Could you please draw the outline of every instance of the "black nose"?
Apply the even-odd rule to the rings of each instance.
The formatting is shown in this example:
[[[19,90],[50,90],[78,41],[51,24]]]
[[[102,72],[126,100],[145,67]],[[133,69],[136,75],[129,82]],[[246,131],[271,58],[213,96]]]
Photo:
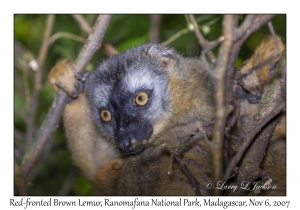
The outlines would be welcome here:
[[[123,143],[122,141],[123,147],[122,145],[123,148],[122,149],[126,151],[132,151],[132,149],[133,149],[131,144],[131,140],[127,141],[129,140],[126,141],[126,139]]]
[[[136,153],[142,151],[143,147],[145,146],[140,144],[138,145],[132,145],[132,140],[134,139],[138,142],[140,142],[144,140],[148,140],[151,135],[152,135],[153,129],[149,121],[136,119],[130,122],[126,122],[124,121],[125,117],[124,116],[119,124],[119,129],[117,129],[116,138],[116,142],[120,150],[125,153]]]
[[[135,154],[141,152],[144,148],[145,147],[141,145],[139,146],[133,147],[131,143],[131,140],[123,140],[118,146],[120,150],[124,153],[129,154]]]

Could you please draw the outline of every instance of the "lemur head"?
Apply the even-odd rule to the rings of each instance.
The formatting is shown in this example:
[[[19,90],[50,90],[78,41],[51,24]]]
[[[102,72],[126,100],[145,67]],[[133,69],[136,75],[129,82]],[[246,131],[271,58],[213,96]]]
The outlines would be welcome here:
[[[114,56],[104,61],[88,76],[86,86],[87,94],[94,119],[100,131],[104,132],[113,138],[120,150],[126,153],[135,153],[143,150],[143,145],[133,148],[131,142],[134,140],[139,141],[148,140],[154,136],[157,132],[158,127],[163,127],[157,125],[162,123],[167,118],[168,114],[172,108],[170,104],[170,97],[168,91],[169,72],[167,68],[171,68],[176,63],[171,50],[158,45],[146,44],[130,49],[119,55]]]

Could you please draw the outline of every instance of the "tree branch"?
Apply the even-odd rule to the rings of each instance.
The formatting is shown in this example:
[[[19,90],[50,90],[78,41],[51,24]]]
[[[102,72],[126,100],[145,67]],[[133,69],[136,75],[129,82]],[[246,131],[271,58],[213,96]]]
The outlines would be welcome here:
[[[251,18],[246,18],[244,22],[241,25],[242,28],[237,29],[235,32],[235,41],[237,45],[240,48],[247,38],[256,31],[269,21],[277,15],[257,15],[252,23],[250,22],[253,18],[253,16],[249,17]],[[238,51],[239,53],[239,50]]]
[[[21,167],[26,178],[27,178],[33,166],[39,157],[44,147],[50,136],[56,128],[65,106],[68,99],[68,96],[61,90],[59,90],[55,97],[55,98],[45,119],[42,124],[33,144],[26,153],[23,159]],[[111,19],[112,15],[99,15],[96,21],[92,32],[89,36],[84,45],[80,53],[75,61],[76,66],[78,71],[81,72],[83,71],[95,52],[100,48],[102,39]]]
[[[24,178],[21,168],[18,161],[17,160],[16,156],[14,159],[14,187],[16,188],[14,194],[14,195],[27,196],[28,196],[28,191],[25,179]]]
[[[27,124],[27,128],[26,137],[27,143],[31,144],[33,139],[33,132],[34,122],[36,117],[36,113],[38,104],[38,99],[42,84],[42,81],[41,83],[43,72],[44,62],[48,52],[49,44],[48,42],[52,31],[55,16],[53,15],[48,15],[44,36],[42,44],[37,60],[38,69],[35,71],[34,84],[34,90],[33,95],[31,99],[30,108],[27,119],[28,119]]]
[[[190,14],[189,17],[191,21],[192,22],[194,27],[194,31],[198,40],[199,43],[202,48],[205,49],[209,46],[209,44],[202,34],[198,27],[196,20],[194,16],[195,15]],[[212,51],[211,50],[207,50],[204,52],[207,52],[208,56],[210,59],[211,63],[215,63],[216,62],[216,58]]]
[[[75,35],[67,32],[60,32],[56,33],[52,36],[50,37],[49,42],[50,47],[57,39],[62,38],[67,38],[72,39],[79,42],[84,43],[85,41],[85,39],[80,36]]]
[[[72,187],[74,180],[76,176],[76,171],[74,166],[72,166],[68,173],[68,174],[63,185],[58,194],[58,196],[64,196],[68,195]]]
[[[175,160],[177,161],[180,167],[184,172],[188,178],[193,187],[193,189],[194,189],[197,196],[200,196],[201,194],[197,184],[197,181],[189,170],[188,168],[181,160],[178,156],[174,155]]]
[[[92,32],[92,28],[89,24],[82,16],[82,15],[75,14],[73,15],[72,16],[79,25],[80,29],[86,34],[90,34]]]
[[[150,15],[150,41],[153,43],[159,43],[160,39],[159,40],[160,31],[161,15],[159,14],[154,14]]]
[[[75,20],[79,25],[79,26],[83,32],[87,35],[91,33],[92,31],[92,29],[88,22],[81,16],[83,15],[72,15]],[[115,55],[119,53],[117,49],[109,43],[102,41],[102,46],[105,52],[110,56]]]
[[[182,35],[188,33],[189,31],[189,29],[187,28],[185,28],[179,31],[171,37],[162,43],[160,44],[163,46],[167,46]]]
[[[225,39],[221,46],[219,57],[217,62],[216,73],[216,95],[215,93],[216,111],[214,129],[214,133],[212,145],[213,162],[214,168],[214,179],[215,183],[222,180],[223,174],[223,147],[224,131],[228,112],[227,114],[226,106],[227,108],[226,97],[226,92],[227,82],[226,84],[227,69],[229,58],[233,44],[233,40],[232,31],[234,27],[235,19],[234,15],[225,15],[223,22],[223,31]],[[215,195],[219,195],[220,191],[215,188]]]
[[[251,33],[250,28],[254,22],[255,20],[258,16],[259,15],[247,15],[247,16],[243,22],[240,26],[240,27],[235,29],[235,40],[238,40],[246,34]]]

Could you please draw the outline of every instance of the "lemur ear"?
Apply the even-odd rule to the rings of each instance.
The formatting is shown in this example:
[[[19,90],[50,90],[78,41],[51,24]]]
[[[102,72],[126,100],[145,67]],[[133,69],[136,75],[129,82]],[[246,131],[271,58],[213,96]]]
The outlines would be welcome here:
[[[171,52],[166,51],[169,50],[161,46],[157,45],[151,45],[146,48],[146,53],[152,57],[153,56],[158,56],[174,59],[173,54],[172,56]],[[169,51],[171,51],[170,49]]]
[[[163,71],[167,71],[171,64],[172,66],[175,61],[175,59],[173,55],[173,51],[171,49],[165,48],[159,45],[151,45],[147,47],[145,51],[147,55],[151,57],[153,61],[154,59]]]

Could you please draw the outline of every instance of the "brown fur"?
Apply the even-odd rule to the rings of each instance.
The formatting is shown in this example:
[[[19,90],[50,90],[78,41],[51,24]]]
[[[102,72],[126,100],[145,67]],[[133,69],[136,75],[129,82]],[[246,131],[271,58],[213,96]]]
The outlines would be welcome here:
[[[173,60],[168,61],[166,71],[169,71],[170,78],[168,88],[170,92],[170,100],[172,105],[172,109],[167,121],[163,121],[164,124],[159,132],[149,141],[155,146],[146,148],[143,152],[133,156],[124,157],[124,165],[118,187],[117,191],[119,195],[196,195],[194,187],[199,188],[202,195],[209,195],[210,192],[204,187],[206,182],[210,180],[211,168],[211,158],[209,145],[205,142],[202,131],[191,137],[187,137],[191,134],[195,132],[198,128],[202,128],[212,123],[214,115],[214,111],[213,92],[214,88],[212,83],[198,59],[182,58],[175,58],[178,63],[177,65],[172,65]],[[170,162],[170,156],[172,152],[177,154],[178,158],[187,166],[197,182],[195,186],[191,185],[189,179],[175,159],[173,162],[173,173],[169,176],[168,169]],[[180,149],[181,145],[185,148]]]
[[[256,49],[252,57],[248,60],[243,63],[242,67],[238,69],[237,74],[238,77],[242,75],[247,74],[248,80],[245,76],[241,80],[243,87],[251,93],[255,94],[257,90],[263,91],[264,85],[268,83],[270,79],[270,67],[279,61],[280,56],[277,54],[282,52],[285,48],[284,44],[283,44],[281,39],[277,36],[277,40],[279,51],[278,52],[274,38],[270,35],[266,35],[260,44]],[[270,60],[270,62],[251,72],[248,72],[251,68],[260,64],[267,61]],[[271,61],[270,59],[274,56],[274,57]]]
[[[79,97],[70,104],[66,106],[63,116],[65,130],[68,138],[68,145],[72,153],[72,156],[76,165],[80,167],[91,180],[95,176],[95,172],[101,165],[110,160],[118,158],[118,150],[116,150],[114,146],[102,139],[105,139],[98,134],[93,121],[91,115],[87,99],[83,92]]]
[[[269,144],[263,161],[260,167],[266,172],[265,179],[272,178],[271,186],[276,186],[276,190],[262,191],[262,195],[286,195],[286,114],[284,110],[280,116],[280,120],[274,131]],[[244,74],[254,66],[256,66],[263,62],[267,61],[278,52],[275,42],[272,36],[266,35],[259,46],[258,46],[253,55],[246,63],[246,65],[241,66],[236,75],[240,76],[242,72]],[[279,55],[277,54],[274,59],[262,67],[257,69],[250,73],[251,80],[242,80],[242,84],[244,88],[254,94],[258,90],[262,91],[267,83],[271,82],[270,68],[279,62]],[[244,125],[246,121],[250,123],[254,115],[258,112],[259,104],[249,104],[248,100],[244,99],[240,99],[241,110],[239,119],[235,129],[240,131],[244,131],[248,128]],[[231,153],[234,154],[242,144],[242,141],[232,136],[230,143],[231,147]],[[280,52],[283,53],[285,47],[278,36],[277,40]],[[272,78],[277,77],[281,75],[281,71],[278,75],[274,74]],[[240,120],[245,127],[241,127]]]
[[[212,192],[205,188],[205,184],[212,179],[212,171],[211,154],[209,142],[205,140],[206,129],[213,121],[214,114],[213,89],[213,84],[199,61],[195,59],[183,58],[172,51],[167,51],[174,55],[175,59],[163,59],[159,61],[164,70],[169,71],[170,78],[168,89],[170,94],[169,99],[172,106],[170,112],[162,119],[154,125],[152,137],[149,142],[154,146],[149,146],[139,154],[121,157],[115,145],[109,143],[106,136],[102,136],[97,130],[93,122],[85,93],[80,94],[78,98],[66,107],[64,114],[64,122],[69,146],[75,163],[85,173],[88,178],[94,182],[100,194],[111,195],[195,195],[195,188],[199,188],[202,195],[208,195]],[[268,172],[268,176],[272,178],[273,182],[280,187],[280,190],[268,192],[280,195],[285,194],[285,113],[275,130],[261,167]],[[76,88],[74,78],[74,68],[70,72],[69,65],[59,64],[50,72],[49,80],[55,90],[59,86],[72,96]],[[237,75],[246,74],[248,69],[266,60],[275,52],[274,43],[268,36],[257,49],[252,57],[238,70]],[[264,85],[270,81],[269,64],[250,73],[249,80],[241,80],[246,90],[255,92],[263,89]],[[240,120],[248,120],[258,111],[258,104],[251,104],[246,100],[240,100],[241,110]],[[171,153],[177,155],[178,159],[185,165],[196,180],[195,186],[190,182],[188,177],[175,159],[173,163],[173,173],[168,175]],[[229,155],[234,155],[242,143],[243,138],[239,141],[231,142],[229,149]],[[284,46],[278,37],[279,46],[282,51]],[[200,128],[200,131],[189,137],[195,131]],[[240,129],[237,122],[236,130]],[[273,63],[278,61],[277,57]],[[68,84],[60,85],[65,82]]]
[[[196,121],[192,120],[188,123],[164,130],[156,139],[160,143],[152,147],[148,147],[141,153],[137,155],[126,157],[124,157],[124,165],[118,187],[118,195],[196,195],[194,188],[195,187],[199,188],[202,195],[209,195],[210,193],[205,187],[205,183],[210,180],[212,168],[210,150],[210,146],[203,140],[203,136],[200,131],[194,136],[189,138],[186,134],[192,134],[196,129],[202,125],[201,121],[193,119]],[[170,162],[171,151],[172,152],[176,153],[180,159],[187,167],[197,181],[195,186],[191,184],[188,178],[176,160],[173,161],[172,174],[168,174],[168,169]],[[178,151],[182,143],[184,147],[180,153]]]
[[[115,188],[115,183],[116,177],[119,173],[120,169],[114,171],[109,165],[115,162],[119,162],[119,152],[115,147],[115,146],[105,140],[103,136],[99,135],[92,119],[91,113],[85,93],[83,91],[73,102],[66,105],[63,115],[64,126],[68,141],[68,146],[71,152],[74,163],[80,168],[89,179],[96,183],[99,188],[99,193],[107,193],[111,194],[112,190],[110,190]],[[58,89],[56,84],[64,84],[60,85],[70,96],[78,95],[75,83],[76,83],[75,75],[76,69],[74,69],[72,65],[67,65],[67,61],[64,60],[55,65],[49,75],[49,81],[56,91]],[[102,173],[108,175],[106,179],[104,179]],[[101,186],[101,181],[103,182],[103,186]]]
[[[97,193],[100,195],[116,195],[117,191],[117,188],[118,180],[120,176],[123,165],[123,163],[122,159],[115,159],[117,160],[113,160],[106,162],[103,166],[99,167],[95,174],[94,181],[95,185],[97,189]]]
[[[192,59],[187,59],[184,64],[185,68],[179,72],[174,68],[171,69],[172,73],[170,77],[169,87],[171,91],[171,99],[174,106],[172,117],[168,120],[169,124],[165,125],[163,131],[151,141],[156,145],[147,148],[140,154],[124,158],[124,165],[118,187],[117,191],[119,195],[195,195],[193,188],[198,187],[202,195],[210,195],[212,191],[206,189],[207,182],[213,180],[210,146],[208,142],[204,140],[203,133],[199,133],[186,141],[187,135],[193,133],[197,128],[201,128],[213,120],[213,103],[207,99],[212,97],[213,91],[207,88],[212,87],[208,77],[203,71],[200,63]],[[265,178],[272,179],[271,185],[276,186],[277,190],[264,191],[260,195],[285,195],[286,191],[286,187],[285,183],[286,179],[285,136],[285,114],[283,114],[279,123],[274,132],[261,167],[266,173]],[[275,42],[267,35],[249,61],[240,71],[244,73],[252,67],[268,60],[275,51]],[[270,81],[270,67],[278,62],[279,56],[267,65],[252,72],[250,76],[254,76],[254,80],[250,80],[250,86],[252,91],[262,90],[266,84]],[[242,125],[238,123],[233,130],[244,131],[247,126],[247,120],[250,123],[253,117],[258,111],[259,104],[249,104],[248,100],[241,99],[239,102],[241,106],[241,114],[239,120],[244,121]],[[183,164],[184,163],[197,181],[196,185],[192,184],[183,170],[175,160],[173,162],[173,173],[169,176],[168,171],[171,153],[176,153],[179,148],[181,143],[185,146],[178,156]],[[244,139],[231,136],[236,142],[230,141],[229,154],[229,158],[233,157],[242,144]],[[281,51],[284,49],[282,42],[278,37],[279,46]],[[200,68],[198,70],[194,69],[196,65]],[[240,135],[236,133],[232,135]]]

